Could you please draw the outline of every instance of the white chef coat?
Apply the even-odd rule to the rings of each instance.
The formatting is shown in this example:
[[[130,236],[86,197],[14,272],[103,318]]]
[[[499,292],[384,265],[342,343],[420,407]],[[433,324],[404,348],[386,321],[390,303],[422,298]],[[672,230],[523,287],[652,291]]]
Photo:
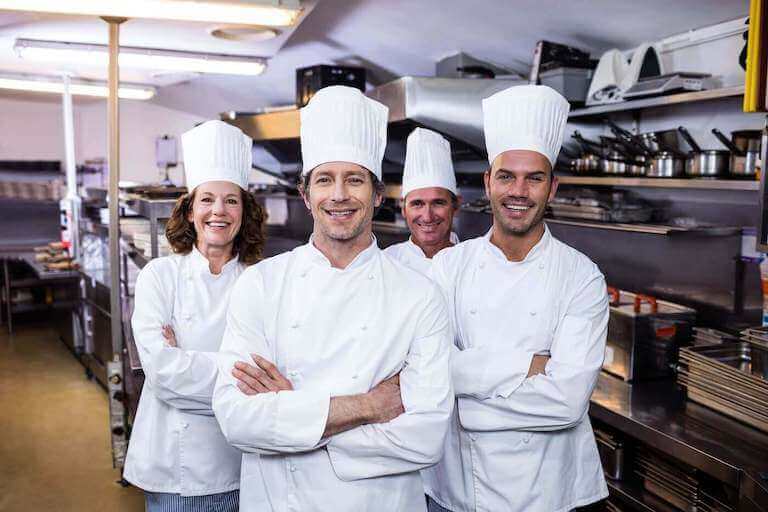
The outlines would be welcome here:
[[[225,264],[220,274],[214,276],[209,269],[209,261],[194,247],[188,255],[173,255],[152,260],[139,274],[135,288],[135,305],[132,320],[133,332],[145,376],[145,380],[129,445],[124,473],[126,479],[141,489],[152,492],[174,493],[186,496],[214,494],[233,490],[239,487],[241,453],[227,443],[213,414],[211,403],[217,370],[216,355],[224,332],[228,299],[237,278],[245,267],[235,258]],[[168,347],[162,334],[162,325],[171,325],[175,333],[178,347]]]
[[[429,275],[432,259],[426,257],[424,251],[409,238],[407,241],[392,245],[384,249],[384,252],[411,268],[420,272],[425,275]],[[455,232],[450,232],[450,242],[455,245],[460,242]]]
[[[609,313],[605,281],[599,269],[587,257],[552,237],[548,229],[522,262],[509,262],[499,248],[490,243],[490,234],[439,252],[433,260],[432,275],[445,291],[456,329],[456,346],[452,356],[453,382],[457,399],[456,413],[446,443],[445,457],[437,466],[423,471],[427,493],[453,512],[488,511],[529,511],[544,512],[567,511],[604,498],[608,493],[587,411],[590,397],[602,365]],[[533,354],[547,349],[552,353],[545,374],[526,378]]]
[[[418,470],[439,461],[454,401],[449,365],[451,339],[450,322],[442,294],[434,283],[381,252],[374,241],[344,269],[333,268],[326,257],[311,242],[246,269],[233,291],[212,406],[229,442],[246,452],[243,456],[240,503],[242,512],[381,511],[425,511],[423,486]],[[327,419],[330,397],[362,393],[399,371],[404,414],[387,423],[363,425],[322,440]],[[230,372],[235,361],[249,359],[254,352],[275,363],[282,374],[291,381],[295,390],[246,396],[238,388]]]

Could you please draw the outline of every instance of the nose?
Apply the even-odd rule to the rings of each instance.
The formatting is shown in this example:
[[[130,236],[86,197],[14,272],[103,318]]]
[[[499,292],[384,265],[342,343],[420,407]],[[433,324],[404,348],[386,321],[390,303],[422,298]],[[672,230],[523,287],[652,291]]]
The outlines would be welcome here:
[[[422,217],[423,222],[428,223],[430,223],[434,221],[435,217],[433,209],[435,207],[431,205],[428,205],[424,210]]]
[[[518,179],[513,181],[513,183],[509,186],[507,191],[508,195],[524,198],[527,198],[529,195],[529,185],[525,179]]]
[[[349,197],[347,186],[344,179],[339,180],[334,183],[333,192],[331,198],[333,202],[341,202],[346,201]]]
[[[212,211],[213,214],[218,215],[224,215],[226,211],[224,202],[224,198],[219,197],[221,198],[216,198],[213,204]]]

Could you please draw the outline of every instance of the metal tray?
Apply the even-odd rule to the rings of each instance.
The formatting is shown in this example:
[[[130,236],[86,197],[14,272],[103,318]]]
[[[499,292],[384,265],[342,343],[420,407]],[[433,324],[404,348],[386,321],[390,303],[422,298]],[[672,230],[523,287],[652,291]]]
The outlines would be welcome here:
[[[719,345],[694,346],[681,349],[681,358],[690,353],[694,356],[700,356],[702,362],[710,361],[716,364],[718,368],[728,371],[733,375],[739,375],[761,386],[768,386],[768,350],[747,342],[738,342]]]

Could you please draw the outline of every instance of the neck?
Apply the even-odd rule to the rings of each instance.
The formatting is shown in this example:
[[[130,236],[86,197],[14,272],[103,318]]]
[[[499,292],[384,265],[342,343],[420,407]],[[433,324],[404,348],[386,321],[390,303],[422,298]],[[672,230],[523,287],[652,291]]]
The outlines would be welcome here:
[[[411,241],[420,248],[428,259],[432,259],[438,252],[445,248],[453,246],[453,244],[450,240],[450,233],[448,237],[434,244],[420,244],[411,237]]]
[[[231,243],[225,246],[211,246],[199,241],[196,245],[197,250],[209,261],[209,269],[212,274],[220,274],[224,265],[233,258],[232,250],[233,246]]]
[[[540,222],[524,234],[517,234],[504,232],[495,222],[493,226],[490,241],[502,251],[508,261],[517,262],[524,260],[533,247],[540,241],[544,234],[545,228],[543,222]]]
[[[332,267],[342,269],[346,268],[360,253],[369,247],[372,241],[372,227],[370,225],[354,238],[346,240],[338,240],[328,237],[319,230],[314,231],[312,237],[312,242],[317,249],[330,261]]]

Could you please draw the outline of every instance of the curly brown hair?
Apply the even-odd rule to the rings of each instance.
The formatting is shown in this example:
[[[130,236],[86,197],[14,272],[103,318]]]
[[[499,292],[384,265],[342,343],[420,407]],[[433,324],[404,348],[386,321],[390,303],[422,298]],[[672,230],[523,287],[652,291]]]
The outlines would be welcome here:
[[[243,205],[243,214],[242,223],[233,243],[233,255],[238,255],[241,263],[251,265],[261,260],[266,237],[264,227],[266,219],[266,212],[251,193],[241,189],[241,198]],[[178,199],[166,226],[165,234],[174,253],[181,254],[188,254],[192,250],[197,238],[197,234],[193,224],[188,219],[195,196],[195,190],[190,194],[185,194]]]

